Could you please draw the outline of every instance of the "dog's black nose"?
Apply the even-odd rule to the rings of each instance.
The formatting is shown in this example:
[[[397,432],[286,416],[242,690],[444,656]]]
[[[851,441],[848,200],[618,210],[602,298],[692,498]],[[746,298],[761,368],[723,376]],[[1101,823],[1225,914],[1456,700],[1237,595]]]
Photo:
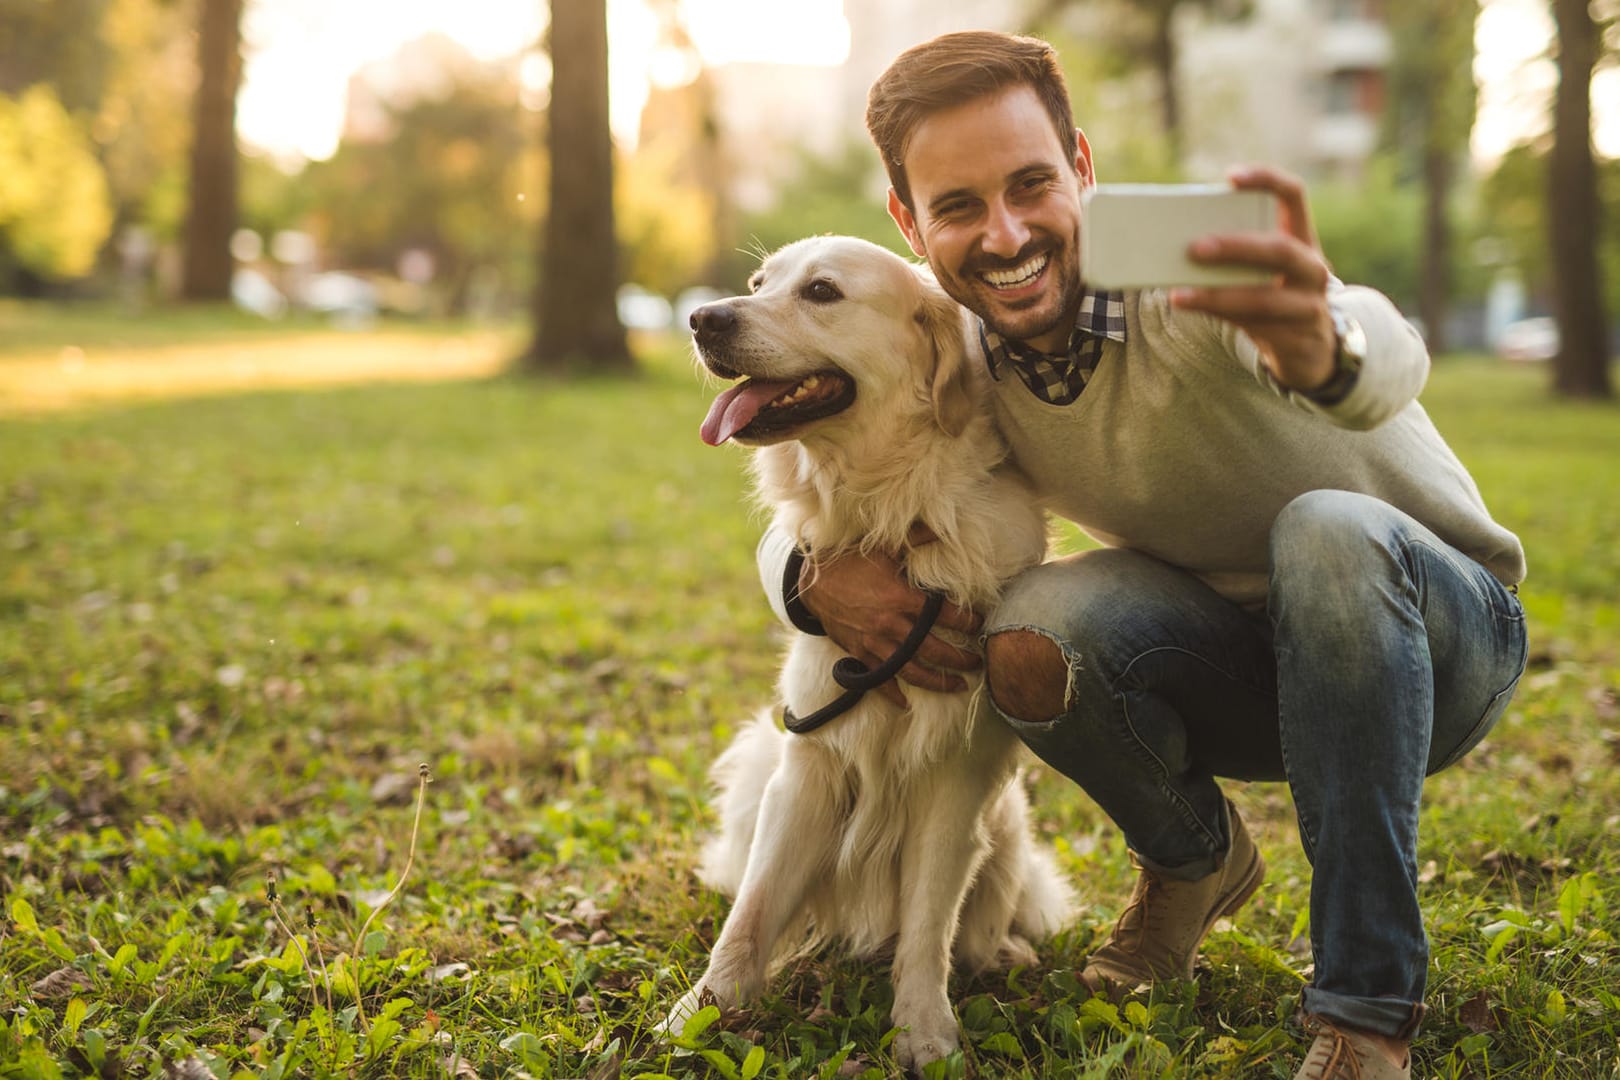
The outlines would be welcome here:
[[[737,326],[737,316],[734,308],[728,303],[718,302],[701,306],[693,311],[689,320],[692,331],[702,337],[711,339],[729,334]]]

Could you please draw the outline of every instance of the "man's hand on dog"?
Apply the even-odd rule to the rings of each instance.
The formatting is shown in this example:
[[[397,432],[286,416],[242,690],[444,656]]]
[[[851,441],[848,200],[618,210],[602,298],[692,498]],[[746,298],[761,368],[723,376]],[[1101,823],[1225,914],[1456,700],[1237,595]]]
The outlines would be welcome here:
[[[907,583],[900,558],[880,552],[867,555],[853,553],[804,569],[799,596],[835,643],[870,668],[876,667],[896,651],[915,625],[927,596]],[[943,692],[963,691],[967,684],[957,672],[975,671],[983,665],[979,654],[956,646],[930,633],[913,659],[899,673],[898,679],[925,689]],[[972,611],[946,601],[934,625],[969,635],[979,632],[983,619]],[[914,547],[938,540],[928,526],[918,523],[908,536],[908,545]],[[896,704],[905,705],[904,693],[894,680],[877,690]]]

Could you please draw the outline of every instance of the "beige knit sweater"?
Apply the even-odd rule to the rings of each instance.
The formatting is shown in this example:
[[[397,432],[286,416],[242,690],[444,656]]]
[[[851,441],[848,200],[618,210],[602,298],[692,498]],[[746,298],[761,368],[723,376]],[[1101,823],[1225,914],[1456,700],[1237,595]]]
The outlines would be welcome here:
[[[1192,572],[1235,603],[1263,606],[1267,586],[1268,536],[1277,513],[1294,497],[1317,488],[1365,492],[1403,510],[1507,584],[1518,583],[1526,571],[1519,539],[1493,521],[1473,480],[1415,399],[1428,374],[1429,358],[1420,337],[1386,298],[1371,289],[1334,285],[1332,300],[1361,323],[1367,335],[1368,356],[1355,387],[1343,401],[1326,408],[1280,390],[1260,364],[1258,351],[1247,335],[1223,320],[1171,309],[1165,291],[1126,292],[1126,343],[1106,341],[1096,370],[1082,394],[1070,405],[1054,406],[1038,400],[1010,370],[989,385],[995,415],[1019,465],[1049,508],[1104,544],[1141,550]],[[758,551],[762,581],[779,615],[784,615],[780,582],[791,540],[772,531],[763,538]]]

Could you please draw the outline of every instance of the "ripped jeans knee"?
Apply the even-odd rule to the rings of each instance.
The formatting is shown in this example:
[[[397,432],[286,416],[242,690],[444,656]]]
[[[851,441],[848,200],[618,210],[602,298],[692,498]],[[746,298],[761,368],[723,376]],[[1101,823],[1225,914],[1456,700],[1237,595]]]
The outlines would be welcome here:
[[[986,640],[986,677],[992,701],[1001,713],[1014,723],[1048,725],[1059,719],[1067,709],[1070,689],[1070,664],[1060,644],[1047,633],[1029,628],[1010,627],[991,633]]]

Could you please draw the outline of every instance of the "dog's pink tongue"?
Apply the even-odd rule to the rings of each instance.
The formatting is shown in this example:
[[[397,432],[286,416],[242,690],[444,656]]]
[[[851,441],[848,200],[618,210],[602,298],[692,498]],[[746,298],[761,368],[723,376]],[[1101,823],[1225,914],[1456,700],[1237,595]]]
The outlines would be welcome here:
[[[748,424],[766,404],[792,387],[793,381],[775,381],[749,380],[727,389],[718,396],[712,404],[700,428],[701,439],[708,445],[719,446]]]

